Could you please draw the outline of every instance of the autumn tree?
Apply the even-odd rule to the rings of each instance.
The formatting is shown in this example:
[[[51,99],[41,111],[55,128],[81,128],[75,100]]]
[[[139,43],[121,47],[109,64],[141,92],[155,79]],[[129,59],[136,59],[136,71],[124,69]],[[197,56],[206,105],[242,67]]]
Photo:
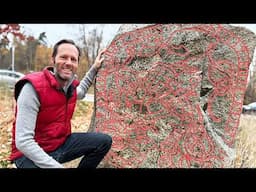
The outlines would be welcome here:
[[[10,34],[15,37],[19,38],[21,40],[25,40],[26,36],[20,31],[20,25],[18,24],[0,24],[0,46],[1,48],[5,48],[10,45],[8,44],[11,42],[10,37],[11,39]]]
[[[40,45],[39,45],[36,50],[35,62],[35,66],[34,70],[36,71],[40,71],[41,70],[47,66],[51,65],[50,64],[51,55],[52,51],[52,48],[46,47],[48,46]]]
[[[80,25],[79,26],[79,31],[81,35],[78,39],[79,40],[81,49],[84,60],[87,60],[87,65],[85,66],[81,65],[82,63],[81,61],[80,63],[80,67],[78,73],[79,77],[81,78],[83,77],[85,72],[84,70],[85,68],[87,72],[93,64],[93,63],[99,52],[102,47],[103,33],[103,25],[99,25],[98,28],[96,27],[91,30],[88,29],[87,25],[83,24]],[[95,109],[93,112],[91,123],[88,130],[90,132],[94,131],[95,125],[94,127],[95,119]],[[93,86],[94,92],[95,94],[95,85],[94,87],[95,82],[93,82]],[[94,99],[94,110],[96,106],[96,101]]]
[[[22,33],[20,29],[20,25],[18,24],[0,24],[0,62],[1,66],[8,67],[10,66],[5,66],[3,62],[7,60],[6,59],[9,55],[10,57],[9,50],[9,48],[13,45],[10,45],[13,39],[16,38],[20,39],[21,41],[26,39],[26,36]]]
[[[80,80],[84,75],[84,74],[92,65],[99,51],[102,47],[103,33],[103,25],[99,25],[96,27],[92,29],[89,29],[87,24],[79,24],[78,27],[79,33],[78,42],[82,52],[82,56],[80,64],[78,71],[78,76]]]
[[[21,73],[26,73],[27,71],[27,66],[25,60],[26,62],[26,55],[25,55],[27,47],[27,43],[26,42],[22,42],[16,39],[14,39],[15,49],[15,70],[18,71],[23,72]]]
[[[34,71],[36,69],[35,64],[36,66],[35,59],[36,55],[37,47],[41,45],[45,46],[47,45],[45,39],[47,38],[45,32],[41,32],[38,38],[33,38],[31,35],[27,42],[26,56],[26,60],[25,60],[27,67],[27,71]]]

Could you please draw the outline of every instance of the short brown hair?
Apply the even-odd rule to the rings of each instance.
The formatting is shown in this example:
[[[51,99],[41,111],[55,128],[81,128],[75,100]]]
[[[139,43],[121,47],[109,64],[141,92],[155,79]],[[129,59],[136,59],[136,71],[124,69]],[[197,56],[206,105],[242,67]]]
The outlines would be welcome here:
[[[69,39],[63,39],[59,41],[54,45],[52,55],[53,59],[57,54],[58,48],[60,45],[65,43],[74,45],[77,49],[79,54],[78,57],[78,61],[80,60],[81,52],[80,48],[76,45],[74,41]]]

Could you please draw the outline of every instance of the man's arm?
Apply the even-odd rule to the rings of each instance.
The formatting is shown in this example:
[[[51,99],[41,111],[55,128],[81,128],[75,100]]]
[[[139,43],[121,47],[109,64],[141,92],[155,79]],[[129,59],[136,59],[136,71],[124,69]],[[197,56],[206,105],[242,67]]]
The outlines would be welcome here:
[[[90,86],[91,86],[94,79],[96,75],[97,71],[94,67],[91,67],[89,71],[88,71],[80,82],[79,86],[77,88],[77,98],[79,99],[83,99],[85,96]]]
[[[64,166],[58,162],[46,153],[38,144],[34,139],[35,132],[35,128],[37,117],[40,105],[37,95],[33,87],[30,83],[26,83],[22,89],[18,98],[17,103],[17,114],[16,123],[15,142],[17,149],[21,151],[24,155],[35,163],[38,167],[43,168],[64,168]]]
[[[77,98],[79,99],[83,99],[85,96],[95,77],[99,68],[100,68],[104,59],[102,56],[106,50],[105,48],[104,50],[100,51],[96,58],[94,63],[90,69],[85,75],[81,81],[78,87],[77,88]]]

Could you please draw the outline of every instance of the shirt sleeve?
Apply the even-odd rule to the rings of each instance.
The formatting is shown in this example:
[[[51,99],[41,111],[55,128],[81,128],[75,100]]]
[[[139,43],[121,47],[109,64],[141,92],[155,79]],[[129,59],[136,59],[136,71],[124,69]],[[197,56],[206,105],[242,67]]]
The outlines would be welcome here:
[[[23,87],[17,100],[17,117],[16,119],[15,142],[17,149],[21,151],[24,155],[35,163],[38,167],[43,168],[64,168],[64,166],[58,162],[46,153],[38,144],[34,139],[35,133],[35,128],[37,117],[39,111],[40,103],[36,92],[33,87],[30,83],[26,83]]]
[[[97,70],[93,67],[91,67],[89,71],[88,71],[80,82],[79,86],[77,88],[77,98],[79,99],[83,99],[85,96],[90,86],[91,86],[94,79],[97,73]]]

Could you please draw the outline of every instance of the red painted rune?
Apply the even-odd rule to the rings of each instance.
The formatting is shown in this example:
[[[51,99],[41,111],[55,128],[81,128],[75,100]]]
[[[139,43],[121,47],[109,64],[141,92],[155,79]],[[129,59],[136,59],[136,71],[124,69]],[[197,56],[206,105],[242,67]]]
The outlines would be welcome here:
[[[249,66],[252,59],[252,49],[248,47],[247,43],[240,34],[235,33],[235,29],[226,25],[205,24],[201,25],[183,24],[160,24],[158,25],[151,25],[117,35],[107,49],[102,67],[98,72],[96,88],[96,131],[104,132],[110,134],[113,139],[113,146],[103,161],[110,167],[125,168],[166,168],[198,167],[207,168],[227,166],[226,162],[231,159],[233,155],[234,140],[237,132],[247,80]]]

